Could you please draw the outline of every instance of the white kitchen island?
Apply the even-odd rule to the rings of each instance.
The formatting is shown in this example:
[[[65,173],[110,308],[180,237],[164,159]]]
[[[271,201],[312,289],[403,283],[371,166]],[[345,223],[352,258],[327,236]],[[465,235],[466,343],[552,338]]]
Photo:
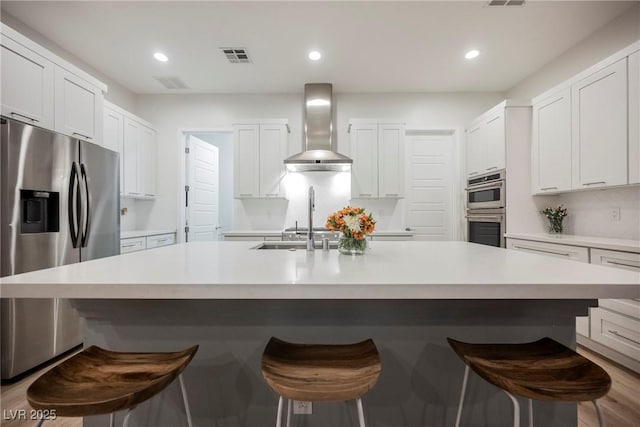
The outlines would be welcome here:
[[[447,335],[460,340],[518,342],[549,336],[574,348],[575,344],[575,318],[597,304],[597,298],[640,298],[640,277],[637,273],[462,242],[373,242],[366,256],[354,257],[321,251],[255,250],[253,242],[219,242],[182,244],[9,277],[2,279],[2,298],[70,297],[84,319],[85,345],[96,344],[118,351],[169,351],[200,343],[200,350],[185,373],[195,426],[265,426],[274,424],[277,399],[263,381],[260,371],[260,355],[270,336],[301,342],[354,342],[370,337],[376,342],[382,357],[382,374],[376,387],[364,397],[368,426],[453,426],[464,367],[446,343]],[[511,425],[511,405],[504,393],[472,376],[462,425],[501,427]],[[172,385],[167,392],[138,407],[130,425],[182,425],[183,419],[178,386]],[[355,408],[349,403],[313,405],[313,414],[296,416],[293,424],[311,427],[356,425]],[[533,404],[538,426],[576,427],[576,404]],[[86,426],[105,424],[104,416],[85,420]]]

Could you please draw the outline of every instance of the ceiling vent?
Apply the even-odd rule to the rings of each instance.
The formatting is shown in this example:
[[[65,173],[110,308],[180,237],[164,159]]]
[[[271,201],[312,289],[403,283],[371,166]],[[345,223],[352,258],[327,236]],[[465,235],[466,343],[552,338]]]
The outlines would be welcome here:
[[[488,2],[488,6],[523,6],[525,2],[525,0],[491,0]]]
[[[171,76],[154,76],[155,79],[166,88],[171,90],[178,89],[190,89],[179,77]]]
[[[219,49],[223,52],[223,53],[230,63],[253,63],[246,49],[241,47],[223,47]]]

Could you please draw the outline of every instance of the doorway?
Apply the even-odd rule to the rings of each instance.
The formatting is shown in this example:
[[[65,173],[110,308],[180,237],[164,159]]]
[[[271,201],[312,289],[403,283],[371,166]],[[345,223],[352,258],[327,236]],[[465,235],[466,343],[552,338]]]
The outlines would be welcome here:
[[[455,160],[457,151],[456,132],[416,131],[407,131],[406,138],[406,202],[406,225],[414,234],[414,239],[435,241],[454,240],[458,238],[458,223],[456,219],[459,215],[458,201],[455,196],[459,190],[457,184],[458,166]]]
[[[209,131],[184,131],[183,187],[179,189],[182,193],[180,210],[179,241],[185,242],[196,241],[213,241],[222,240],[222,233],[233,228],[233,134],[231,130],[213,130]]]

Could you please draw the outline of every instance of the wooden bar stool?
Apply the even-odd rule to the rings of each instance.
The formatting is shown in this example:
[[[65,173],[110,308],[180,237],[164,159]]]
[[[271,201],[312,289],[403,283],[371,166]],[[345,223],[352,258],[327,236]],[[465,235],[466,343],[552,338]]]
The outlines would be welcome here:
[[[281,427],[283,398],[287,399],[287,417],[286,426],[290,427],[292,400],[307,401],[337,401],[356,400],[360,427],[365,427],[364,414],[361,397],[376,384],[381,370],[381,362],[376,346],[371,339],[354,344],[338,345],[304,344],[289,343],[272,337],[265,348],[262,358],[262,373],[267,383],[279,396],[276,423],[276,427]]]
[[[188,426],[192,426],[191,416],[183,379],[182,372],[192,359],[198,349],[197,345],[183,351],[167,353],[125,353],[108,351],[93,345],[56,366],[38,378],[27,390],[27,398],[31,406],[37,410],[49,410],[62,417],[80,417],[105,414],[111,414],[110,425],[113,427],[115,422],[114,412],[128,409],[122,425],[127,427],[132,410],[139,404],[160,392],[177,377],[179,378]],[[43,418],[37,425],[42,426]]]
[[[514,407],[514,427],[520,427],[520,410],[516,395],[528,398],[529,427],[533,427],[532,400],[572,402],[592,401],[596,409],[600,426],[605,427],[605,420],[597,399],[602,397],[610,390],[611,378],[602,368],[574,351],[550,338],[546,337],[535,342],[518,344],[470,344],[447,338],[450,345],[466,365],[459,406],[455,426],[459,427],[466,388],[470,368],[483,379],[503,390],[510,398]]]

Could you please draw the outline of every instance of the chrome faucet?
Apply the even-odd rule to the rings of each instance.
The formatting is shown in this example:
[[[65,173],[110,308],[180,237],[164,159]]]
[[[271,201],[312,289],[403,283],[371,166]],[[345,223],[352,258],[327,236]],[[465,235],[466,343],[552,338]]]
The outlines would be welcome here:
[[[308,194],[308,221],[307,244],[307,251],[315,251],[315,245],[313,229],[313,212],[315,208],[315,194],[313,186],[310,186]]]

